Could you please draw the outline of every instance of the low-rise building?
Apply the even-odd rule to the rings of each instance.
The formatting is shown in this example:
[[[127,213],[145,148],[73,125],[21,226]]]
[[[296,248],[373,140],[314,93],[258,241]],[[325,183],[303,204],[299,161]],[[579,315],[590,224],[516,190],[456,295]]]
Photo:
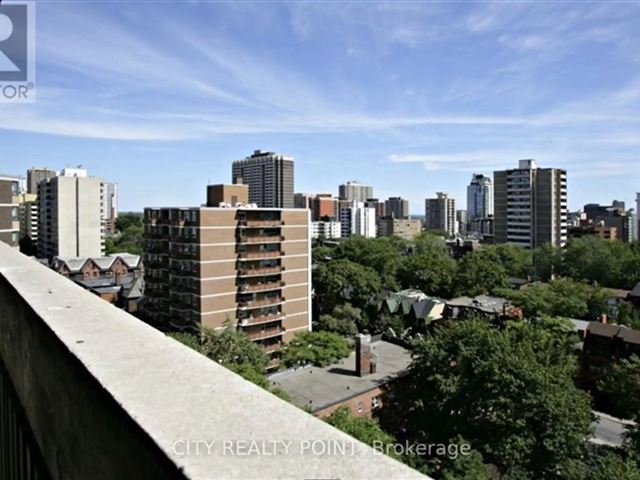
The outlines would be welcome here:
[[[569,227],[568,232],[569,238],[572,239],[581,238],[587,236],[592,236],[607,240],[618,240],[618,228],[614,226],[606,226],[602,224],[590,223],[592,224],[583,224],[576,226]]]
[[[383,340],[372,341],[369,335],[359,335],[356,339],[355,351],[347,358],[323,368],[312,366],[276,373],[269,377],[270,382],[288,393],[293,404],[301,408],[308,408],[316,417],[326,417],[341,406],[347,406],[356,417],[370,417],[383,407],[392,384],[405,376],[411,363],[411,351],[405,347]]]
[[[314,239],[336,239],[341,238],[342,234],[341,226],[341,222],[331,221],[314,221],[311,225],[311,237]]]
[[[480,295],[472,298],[464,296],[459,297],[446,301],[445,316],[448,319],[452,319],[463,318],[467,316],[474,316],[487,319],[495,323],[499,323],[507,319],[522,319],[523,315],[522,310],[514,306],[506,298],[484,295]]]
[[[129,312],[137,312],[138,304],[143,295],[144,285],[143,275],[144,271],[140,256],[126,253],[120,253],[102,257],[54,257],[51,266],[54,270],[107,301]]]
[[[382,303],[381,310],[382,314],[403,316],[405,325],[412,325],[422,332],[432,322],[437,321],[443,318],[445,307],[445,301],[438,298],[427,295],[420,290],[414,289],[407,289],[397,292],[390,292],[386,298]],[[402,336],[404,332],[393,332],[398,336]]]
[[[412,240],[422,232],[422,222],[418,219],[399,218],[389,217],[378,219],[377,224],[377,234],[379,237],[388,236],[386,237],[395,236],[407,240]]]
[[[596,380],[609,371],[614,363],[621,359],[635,355],[640,356],[640,331],[619,325],[606,323],[606,315],[601,322],[590,322],[586,330],[582,355],[582,363],[581,376],[583,380]]]

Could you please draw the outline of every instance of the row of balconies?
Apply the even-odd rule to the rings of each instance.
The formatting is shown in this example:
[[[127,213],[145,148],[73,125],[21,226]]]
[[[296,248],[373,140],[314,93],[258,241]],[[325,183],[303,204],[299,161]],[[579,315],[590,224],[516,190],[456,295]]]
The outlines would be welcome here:
[[[238,256],[241,259],[247,260],[258,259],[275,258],[280,257],[284,255],[284,253],[280,251],[258,251],[256,252],[239,252]]]
[[[286,329],[280,326],[275,327],[265,328],[258,332],[246,332],[249,339],[254,341],[257,340],[262,340],[268,338],[280,336],[286,334]]]
[[[258,292],[283,288],[282,287],[286,284],[282,281],[275,281],[277,282],[259,283],[253,284],[245,283],[240,285],[239,288],[240,292],[244,293],[253,292]]]
[[[284,241],[284,237],[278,234],[279,235],[240,235],[238,239],[238,243],[243,244],[251,244],[272,243],[276,243]]]
[[[263,298],[251,300],[245,300],[238,302],[239,308],[243,310],[259,308],[272,305],[276,305],[284,302],[286,300],[280,296],[274,296],[272,297]]]
[[[264,267],[258,267],[246,266],[238,270],[239,277],[246,277],[267,275],[281,273],[286,269],[282,266]]]
[[[239,219],[238,226],[242,228],[274,228],[281,227],[285,223],[282,221],[277,219],[271,220],[255,220]]]
[[[272,313],[260,315],[251,315],[245,318],[241,318],[239,321],[240,325],[244,327],[245,326],[261,324],[270,323],[283,320],[286,316],[281,312],[275,312],[277,313]]]

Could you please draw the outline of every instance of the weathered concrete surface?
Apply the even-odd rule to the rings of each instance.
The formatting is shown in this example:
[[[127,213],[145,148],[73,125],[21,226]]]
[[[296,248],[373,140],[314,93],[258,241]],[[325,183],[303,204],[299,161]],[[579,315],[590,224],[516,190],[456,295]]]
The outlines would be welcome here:
[[[5,363],[47,464],[55,479],[75,480],[188,478],[193,479],[267,479],[271,478],[408,479],[426,478],[413,470],[376,452],[301,410],[279,399],[80,288],[54,272],[0,243],[0,355]],[[239,442],[262,441],[257,451],[241,451]]]

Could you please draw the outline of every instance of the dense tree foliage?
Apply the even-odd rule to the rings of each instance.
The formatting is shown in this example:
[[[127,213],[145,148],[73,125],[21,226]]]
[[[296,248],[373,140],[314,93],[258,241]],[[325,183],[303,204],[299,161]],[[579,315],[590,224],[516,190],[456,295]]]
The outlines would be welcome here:
[[[531,285],[522,290],[498,289],[495,293],[508,299],[523,309],[525,317],[532,317],[546,314],[563,317],[596,320],[598,316],[608,311],[607,301],[608,297],[607,293],[600,288],[591,286],[585,283],[566,278],[557,278],[548,283]]]
[[[371,446],[388,446],[395,442],[394,438],[383,430],[375,419],[364,417],[357,417],[353,415],[348,407],[344,406],[338,408],[325,419],[326,422],[360,441]],[[399,458],[393,454],[393,450],[384,448],[394,457]]]
[[[285,366],[290,367],[295,367],[310,364],[321,367],[327,366],[349,355],[352,349],[348,342],[340,335],[335,333],[318,331],[319,332],[304,332],[295,336],[292,341],[285,346],[282,351],[282,361]]]
[[[499,288],[504,288],[508,287],[508,278],[507,271],[501,262],[500,256],[495,249],[480,249],[465,254],[460,261],[458,267],[458,272],[455,280],[458,293],[470,296],[474,296],[489,293]]]
[[[612,370],[602,379],[598,382],[598,386],[602,391],[606,393],[613,408],[612,412],[616,417],[631,419],[640,419],[640,358],[634,355],[629,358],[622,360],[613,366]]]
[[[347,336],[351,336],[358,333],[358,329],[363,323],[363,318],[361,310],[347,303],[343,305],[337,305],[333,310],[331,314],[324,314],[320,316],[318,323],[318,330],[332,332]]]
[[[405,242],[397,237],[384,237],[368,239],[360,236],[354,236],[340,243],[336,248],[334,252],[335,258],[341,258],[349,260],[371,268],[378,272],[382,279],[385,287],[393,287],[395,283],[395,274],[401,263],[402,259],[402,255],[406,248]]]
[[[371,306],[382,289],[381,278],[373,268],[356,263],[346,259],[341,259],[319,264],[313,273],[313,279],[314,289],[317,296],[317,303],[320,313],[331,313],[335,307],[348,301],[354,306],[363,310]]]
[[[572,378],[578,366],[567,342],[558,342],[556,335],[542,326],[523,323],[496,330],[479,321],[466,321],[439,328],[434,335],[417,343],[410,375],[409,412],[408,425],[417,439],[429,442],[444,442],[459,435],[468,440],[482,455],[485,460],[497,466],[503,474],[528,478],[551,478],[571,459],[582,458],[587,439],[590,434],[591,412],[589,396],[575,387]]]
[[[401,266],[398,270],[398,278],[402,288],[413,288],[418,289],[429,295],[445,298],[451,297],[454,289],[456,270],[456,262],[449,256],[447,252],[435,249],[430,253],[419,253],[405,258]]]
[[[632,289],[640,280],[640,242],[626,243],[618,241],[609,241],[593,237],[588,236],[571,240],[563,250],[555,250],[545,259],[543,253],[536,255],[537,261],[546,263],[541,270],[545,273],[553,272],[560,275],[590,282],[596,282],[600,285],[615,288]],[[543,248],[544,251],[552,251],[548,246]],[[549,278],[543,275],[543,279]]]
[[[142,253],[143,237],[143,227],[141,214],[131,213],[125,213],[119,215],[116,221],[116,228],[117,232],[115,235],[109,236],[105,239],[105,251],[107,255],[114,253],[122,253],[124,252],[138,255]]]
[[[265,376],[268,357],[262,348],[253,342],[242,332],[234,330],[231,326],[218,333],[206,327],[202,327],[199,333],[175,332],[167,335],[242,376],[246,379],[268,390],[269,384]]]

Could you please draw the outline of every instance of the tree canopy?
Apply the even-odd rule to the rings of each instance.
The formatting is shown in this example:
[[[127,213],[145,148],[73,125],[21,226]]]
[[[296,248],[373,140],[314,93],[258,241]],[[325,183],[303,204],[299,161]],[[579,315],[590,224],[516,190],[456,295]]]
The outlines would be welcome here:
[[[287,344],[284,347],[282,351],[282,361],[285,366],[290,367],[300,366],[310,364],[321,367],[329,365],[349,355],[352,349],[349,344],[342,336],[335,333],[318,331],[319,332],[304,332],[297,335]]]
[[[640,358],[634,355],[627,359],[622,359],[619,363],[615,364],[610,372],[602,379],[598,382],[598,386],[602,391],[606,393],[612,406],[612,414],[620,418],[640,420]]]
[[[590,433],[591,411],[589,396],[575,387],[572,378],[577,368],[576,361],[566,343],[560,342],[542,326],[520,323],[498,331],[479,321],[466,321],[439,328],[434,335],[417,343],[410,375],[409,416],[408,425],[418,439],[431,442],[444,442],[459,435],[468,440],[484,459],[497,466],[503,474],[523,474],[528,478],[551,478],[569,459],[581,457]]]
[[[582,282],[573,280],[569,278],[556,278],[545,284],[537,284],[529,286],[522,290],[498,289],[495,293],[510,300],[517,306],[522,308],[525,317],[532,317],[542,315],[548,315],[575,318],[596,320],[598,316],[608,311],[607,301],[608,297],[607,293],[599,287],[594,287]]]
[[[318,323],[319,330],[337,333],[341,335],[350,336],[354,335],[358,333],[358,326],[363,324],[363,319],[361,310],[347,303],[343,305],[337,305],[330,314],[324,314],[320,316]]]
[[[395,442],[394,438],[383,430],[375,419],[364,417],[355,417],[347,406],[341,406],[324,419],[326,422],[360,441],[371,446],[386,446]],[[384,449],[389,451],[394,458],[399,458],[392,449]]]

